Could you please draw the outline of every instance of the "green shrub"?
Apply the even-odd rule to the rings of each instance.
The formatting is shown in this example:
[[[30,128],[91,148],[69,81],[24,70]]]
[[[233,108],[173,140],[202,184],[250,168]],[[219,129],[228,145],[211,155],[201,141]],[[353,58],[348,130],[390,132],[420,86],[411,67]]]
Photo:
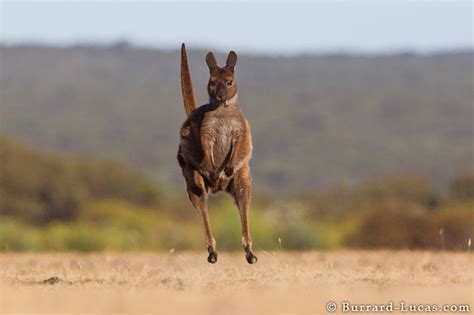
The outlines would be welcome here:
[[[0,180],[0,215],[12,217],[22,221],[34,224],[45,224],[57,220],[68,222],[76,220],[85,203],[101,199],[117,199],[138,205],[157,206],[161,195],[158,187],[139,172],[133,170],[117,162],[54,155],[24,146],[0,137],[0,161],[1,165]]]
[[[301,222],[286,222],[286,224],[280,226],[279,233],[282,245],[281,244],[281,248],[286,250],[290,249],[299,250],[305,250],[309,249],[314,248],[318,245],[316,239],[316,231],[312,229],[311,225]]]
[[[40,238],[41,234],[35,229],[27,225],[22,224],[10,219],[0,219],[0,250],[5,251],[23,251],[43,249],[41,247],[42,244]]]

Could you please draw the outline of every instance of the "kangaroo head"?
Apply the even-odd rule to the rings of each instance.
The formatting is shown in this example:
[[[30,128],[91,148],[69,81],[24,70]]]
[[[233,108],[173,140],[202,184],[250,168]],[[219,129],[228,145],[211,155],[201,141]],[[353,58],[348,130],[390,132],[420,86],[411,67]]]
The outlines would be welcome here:
[[[234,51],[230,51],[227,58],[225,67],[220,68],[217,64],[216,58],[212,52],[209,52],[206,57],[206,62],[210,71],[210,76],[208,84],[208,92],[211,102],[216,102],[225,103],[236,95],[238,87],[235,78],[235,67],[237,60],[237,55]]]

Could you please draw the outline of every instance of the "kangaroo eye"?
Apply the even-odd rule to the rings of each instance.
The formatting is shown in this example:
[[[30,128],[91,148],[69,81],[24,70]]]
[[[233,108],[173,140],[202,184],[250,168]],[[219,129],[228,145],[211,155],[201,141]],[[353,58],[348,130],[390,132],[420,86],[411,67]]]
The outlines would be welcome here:
[[[227,80],[226,83],[229,87],[230,86],[233,84],[233,81],[231,80]]]

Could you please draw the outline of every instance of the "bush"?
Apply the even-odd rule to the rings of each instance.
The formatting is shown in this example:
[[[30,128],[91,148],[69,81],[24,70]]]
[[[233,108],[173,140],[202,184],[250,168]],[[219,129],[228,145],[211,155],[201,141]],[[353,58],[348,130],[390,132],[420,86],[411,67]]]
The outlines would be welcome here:
[[[324,194],[315,197],[309,198],[310,208],[310,217],[314,219],[327,218],[338,220],[354,215],[363,210],[387,201],[398,200],[403,202],[415,204],[425,208],[433,209],[440,204],[440,198],[433,185],[427,178],[414,174],[402,174],[369,181],[356,186],[340,186]]]
[[[79,215],[84,204],[92,200],[113,198],[122,200],[139,205],[154,206],[158,205],[160,194],[158,187],[146,178],[142,174],[116,162],[53,155],[20,145],[10,140],[0,138],[0,159],[1,163],[0,182],[0,215],[13,217],[23,221],[35,224],[44,224],[56,220],[68,222],[74,221]]]
[[[78,182],[84,185],[87,189],[89,196],[95,199],[107,199],[109,198],[126,200],[130,202],[145,205],[157,205],[160,198],[160,192],[156,184],[153,184],[140,173],[114,161],[95,160],[82,158],[75,161],[75,170]]]
[[[396,201],[387,201],[379,205],[375,205],[362,214],[359,219],[359,225],[357,229],[346,237],[345,244],[349,246],[367,248],[391,248],[396,249],[407,248],[411,249],[416,248],[425,248],[434,230],[432,222],[428,219],[427,214],[424,209],[415,204]]]
[[[2,219],[0,222],[0,251],[22,251],[35,250],[42,249],[41,235],[36,229],[31,227],[27,225],[22,224],[13,220],[6,219]]]
[[[474,240],[474,201],[467,202],[447,205],[435,215],[434,220],[437,232],[442,231],[442,235],[440,235],[441,240],[432,243],[430,247],[438,247],[433,244],[441,244],[438,246],[444,249],[466,249],[467,247],[468,239]]]
[[[315,248],[317,244],[315,236],[315,232],[310,225],[300,222],[286,222],[287,224],[281,226],[279,234],[281,239],[282,245],[282,249],[305,250]]]
[[[473,200],[474,198],[474,171],[470,170],[459,174],[459,175],[452,180],[450,187],[450,196],[452,200],[458,201]]]

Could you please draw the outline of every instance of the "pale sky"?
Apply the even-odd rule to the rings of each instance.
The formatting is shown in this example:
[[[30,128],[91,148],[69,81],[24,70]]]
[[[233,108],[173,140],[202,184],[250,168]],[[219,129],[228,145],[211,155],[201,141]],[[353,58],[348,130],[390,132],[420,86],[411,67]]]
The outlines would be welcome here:
[[[410,50],[425,52],[442,49],[473,48],[473,1],[458,2],[454,1],[439,2],[429,1],[316,1],[310,2],[230,1],[217,3],[213,1],[202,2],[195,0],[189,2],[133,1],[10,1],[0,0],[0,33],[2,42],[13,43],[28,41],[65,45],[81,42],[109,43],[121,39],[126,39],[139,45],[173,49],[177,49],[182,41],[190,46],[226,50],[232,49],[248,52],[286,54],[335,51],[382,52]]]

